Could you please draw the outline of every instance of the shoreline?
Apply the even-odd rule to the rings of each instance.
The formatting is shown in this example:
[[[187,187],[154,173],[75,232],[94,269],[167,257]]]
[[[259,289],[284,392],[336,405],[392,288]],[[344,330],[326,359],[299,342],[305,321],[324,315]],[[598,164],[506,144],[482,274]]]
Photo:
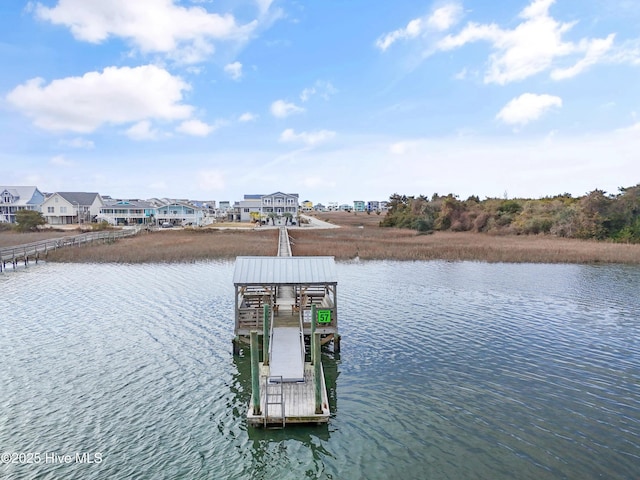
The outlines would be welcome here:
[[[317,222],[313,225],[289,228],[293,253],[300,256],[319,255],[334,256],[337,261],[366,260],[426,261],[433,260],[458,261],[474,261],[492,263],[618,264],[640,265],[640,244],[626,244],[562,238],[546,235],[517,236],[513,235],[496,236],[483,233],[459,232],[436,232],[432,234],[420,234],[412,230],[383,227],[379,227],[380,216],[361,214],[356,215],[337,212],[333,214],[318,215],[320,221],[331,222],[328,227]],[[169,229],[145,233],[110,244],[96,244],[73,248],[65,248],[49,252],[47,260],[53,262],[96,263],[185,263],[213,259],[232,259],[237,256],[256,255],[277,255],[278,228]],[[0,246],[7,246],[7,236],[11,234],[13,242],[24,243],[35,241],[19,234],[0,232]],[[55,232],[61,237],[70,233]]]

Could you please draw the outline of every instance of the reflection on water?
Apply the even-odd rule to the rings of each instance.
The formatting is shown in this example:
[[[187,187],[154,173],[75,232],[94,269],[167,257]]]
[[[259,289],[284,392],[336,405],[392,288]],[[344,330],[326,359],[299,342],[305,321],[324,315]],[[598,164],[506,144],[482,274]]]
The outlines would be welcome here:
[[[102,453],[101,464],[0,464],[0,478],[188,478],[364,478],[368,479],[481,478],[640,478],[640,268],[625,266],[521,265],[462,262],[380,262],[339,264],[339,301],[342,341],[341,357],[325,351],[323,361],[333,415],[328,425],[270,430],[248,428],[245,417],[250,397],[249,358],[231,355],[233,298],[232,261],[178,265],[70,265],[42,264],[0,274],[0,356],[0,452]]]

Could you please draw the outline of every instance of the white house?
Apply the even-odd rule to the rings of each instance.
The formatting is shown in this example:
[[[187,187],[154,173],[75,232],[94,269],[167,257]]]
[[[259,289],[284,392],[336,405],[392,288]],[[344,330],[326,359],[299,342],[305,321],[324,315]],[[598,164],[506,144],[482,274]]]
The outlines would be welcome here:
[[[39,191],[37,187],[33,186],[0,186],[0,222],[7,223],[15,223],[15,213],[19,210],[25,209],[28,210],[41,211],[41,206],[44,201],[45,197],[43,193]]]
[[[57,192],[48,196],[44,201],[42,205],[42,212],[48,224],[53,225],[59,225],[81,223],[90,223],[97,217],[104,202],[98,193],[76,192]]]
[[[109,199],[103,205],[97,218],[98,221],[106,221],[113,225],[137,225],[153,223],[156,215],[156,209],[154,205],[148,201],[136,200],[117,200]]]

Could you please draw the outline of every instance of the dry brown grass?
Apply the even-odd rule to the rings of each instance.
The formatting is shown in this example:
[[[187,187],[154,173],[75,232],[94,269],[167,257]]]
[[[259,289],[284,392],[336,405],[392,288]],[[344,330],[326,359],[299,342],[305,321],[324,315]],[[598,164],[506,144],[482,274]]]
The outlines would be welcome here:
[[[122,239],[112,244],[97,244],[75,248],[65,248],[49,253],[48,260],[64,262],[105,262],[128,263],[158,263],[187,262],[215,258],[233,258],[239,255],[277,255],[278,230],[249,231],[243,230],[208,230],[165,230],[149,233],[142,233],[134,237]]]
[[[42,230],[44,231],[32,232],[26,232],[22,233],[11,231],[4,231],[0,232],[0,248],[30,243],[45,240],[79,234],[79,231],[68,231]]]
[[[493,236],[481,233],[459,232],[438,232],[432,235],[420,235],[411,230],[378,227],[381,216],[336,212],[316,215],[320,219],[342,226],[334,229],[289,229],[293,242],[293,255],[330,255],[340,259],[354,259],[430,260],[434,259],[500,262],[574,263],[619,263],[640,264],[640,245],[634,245],[565,239],[549,236]],[[233,258],[239,255],[277,255],[278,229],[178,230],[168,229],[120,240],[112,244],[99,244],[61,249],[49,254],[49,261],[76,262],[120,262],[124,263],[187,262],[213,258]],[[31,234],[18,234],[1,232],[0,245],[13,245],[68,234],[73,232],[47,232]]]
[[[290,230],[294,243],[292,247],[294,255],[332,255],[339,259],[377,259],[422,260],[442,259],[447,260],[474,260],[492,262],[578,263],[631,263],[640,264],[640,245],[619,244],[558,238],[550,236],[493,236],[481,233],[459,232],[437,232],[431,235],[421,235],[411,230],[378,227],[380,217],[373,215],[336,212],[324,214],[317,214],[318,218],[343,226],[339,229],[321,230]]]

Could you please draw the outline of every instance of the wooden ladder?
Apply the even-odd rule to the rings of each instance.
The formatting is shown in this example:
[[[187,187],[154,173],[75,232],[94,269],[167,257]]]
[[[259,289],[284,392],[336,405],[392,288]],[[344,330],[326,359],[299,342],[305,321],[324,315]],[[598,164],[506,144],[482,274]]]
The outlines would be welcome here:
[[[269,424],[274,428],[284,428],[286,423],[285,414],[285,410],[283,390],[283,376],[270,376],[266,377],[265,388],[265,408],[264,425],[265,429]],[[269,422],[269,413],[270,407],[276,408],[279,406],[281,417],[281,422],[276,426],[275,422]]]

